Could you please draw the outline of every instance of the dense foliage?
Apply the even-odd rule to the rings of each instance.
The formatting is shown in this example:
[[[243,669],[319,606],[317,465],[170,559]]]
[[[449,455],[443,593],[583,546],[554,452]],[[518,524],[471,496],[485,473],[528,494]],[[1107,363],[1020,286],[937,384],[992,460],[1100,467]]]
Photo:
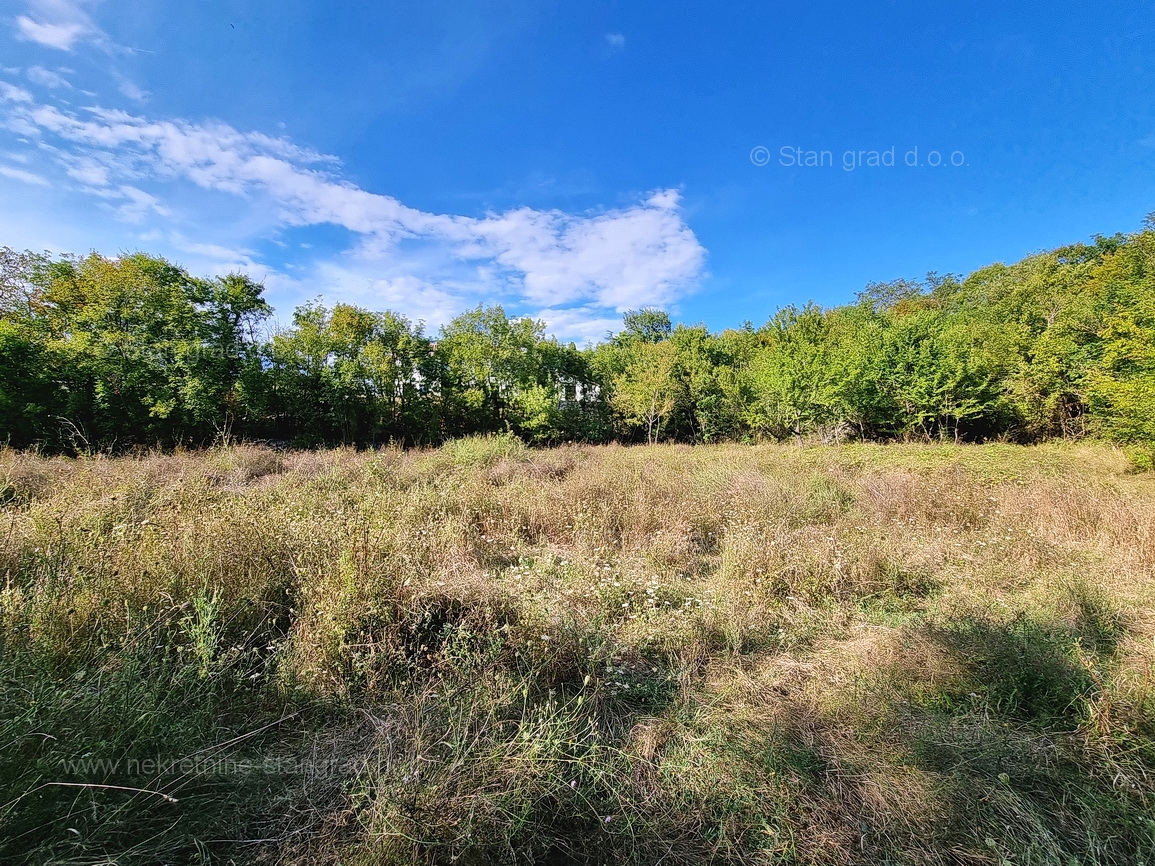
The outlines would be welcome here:
[[[87,450],[259,438],[302,444],[434,443],[464,434],[510,431],[531,442],[628,440],[905,439],[1035,441],[1055,437],[1104,436],[1149,454],[1155,438],[1155,219],[1149,217],[1144,231],[1078,244],[958,276],[869,285],[854,304],[833,308],[787,306],[762,326],[712,333],[703,326],[673,325],[665,312],[649,309],[626,313],[623,331],[584,351],[545,336],[544,324],[483,307],[462,314],[433,336],[398,314],[308,303],[296,311],[291,326],[268,336],[269,309],[259,284],[240,274],[203,280],[164,260],[142,254],[58,258],[0,249],[0,439],[12,445]]]

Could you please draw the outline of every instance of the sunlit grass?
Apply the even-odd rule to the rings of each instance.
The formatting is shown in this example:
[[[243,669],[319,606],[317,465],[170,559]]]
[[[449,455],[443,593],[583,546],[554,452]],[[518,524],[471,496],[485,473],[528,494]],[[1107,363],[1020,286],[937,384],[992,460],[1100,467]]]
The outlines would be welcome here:
[[[201,453],[81,460],[0,453],[2,690],[0,700],[0,857],[7,862],[574,863],[1155,863],[1155,487],[1118,452],[1101,446],[571,447],[537,451],[496,436],[457,442],[435,451],[281,452],[247,446]]]

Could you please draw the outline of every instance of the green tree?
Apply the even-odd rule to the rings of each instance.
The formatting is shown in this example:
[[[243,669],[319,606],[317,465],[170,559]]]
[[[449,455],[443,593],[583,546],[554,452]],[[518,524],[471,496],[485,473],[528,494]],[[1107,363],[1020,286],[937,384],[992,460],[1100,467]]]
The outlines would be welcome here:
[[[637,341],[624,348],[621,369],[613,376],[611,404],[615,412],[624,424],[644,431],[647,443],[652,444],[659,440],[666,422],[679,407],[683,393],[678,377],[678,347],[669,340],[657,342]]]
[[[788,307],[780,311],[759,332],[761,347],[755,354],[747,371],[753,400],[748,412],[748,422],[756,434],[780,439],[812,432],[839,419],[836,406],[837,386],[831,361],[830,325],[824,312],[814,304],[802,308]]]
[[[501,306],[479,307],[457,317],[443,327],[436,347],[443,371],[441,388],[451,434],[509,430],[538,443],[597,436],[600,418],[598,388],[591,375],[587,358],[573,346],[545,336],[545,324],[527,317],[509,318]]]
[[[544,333],[544,324],[528,318],[509,318],[502,307],[480,307],[458,316],[442,328],[437,347],[438,356],[442,357],[445,375],[442,386],[451,422],[459,433],[483,432],[512,429],[511,406],[515,405],[520,392],[538,382],[538,344]]]
[[[237,274],[215,280],[201,280],[163,259],[138,253],[113,259],[95,254],[80,258],[67,257],[38,268],[37,319],[46,336],[48,348],[57,360],[61,423],[95,445],[107,446],[145,442],[202,441],[232,426],[240,405],[238,389],[244,368],[254,363],[253,330],[269,313],[260,286]]]
[[[668,313],[652,306],[639,309],[626,311],[623,315],[624,331],[621,338],[629,342],[635,340],[648,343],[659,342],[669,337],[674,330]]]
[[[1005,425],[1006,408],[1002,383],[1012,355],[998,328],[965,316],[948,316],[937,310],[929,309],[894,317],[885,333],[884,348],[886,373],[882,383],[897,406],[896,429],[904,436],[949,438],[957,441],[969,435],[987,436],[997,434]]]
[[[1083,380],[1087,401],[1100,432],[1117,442],[1146,448],[1147,463],[1155,453],[1155,218],[1148,217],[1148,229],[1106,254],[1096,268],[1094,302],[1099,321],[1096,335],[1100,343],[1094,364],[1090,366]]]
[[[435,399],[436,373],[431,342],[423,335],[421,327],[392,312],[374,313],[348,304],[338,304],[331,310],[317,302],[296,308],[292,326],[275,335],[265,352],[267,361],[265,411],[276,434],[305,443],[336,442],[364,444],[392,439],[401,442],[431,442],[440,439],[439,421]]]
[[[24,447],[52,439],[54,418],[59,409],[59,392],[53,383],[55,359],[47,344],[48,334],[43,322],[44,300],[41,277],[51,262],[46,255],[19,252],[3,246],[0,250],[0,441],[15,447]]]

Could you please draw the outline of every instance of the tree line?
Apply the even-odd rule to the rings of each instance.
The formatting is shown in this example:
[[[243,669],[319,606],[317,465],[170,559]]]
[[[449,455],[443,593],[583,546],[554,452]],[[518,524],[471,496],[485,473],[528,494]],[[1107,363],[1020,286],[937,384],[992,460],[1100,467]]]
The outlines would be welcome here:
[[[547,336],[543,323],[485,306],[461,314],[433,334],[400,314],[315,302],[297,308],[290,325],[270,332],[271,312],[260,284],[239,273],[206,280],[154,255],[53,256],[0,248],[0,441],[12,446],[77,451],[203,444],[235,438],[275,440],[299,446],[437,443],[461,435],[507,431],[534,443],[625,441],[890,440],[1017,441],[1100,436],[1151,454],[1155,438],[1155,214],[1138,233],[1103,237],[959,275],[869,284],[852,304],[823,309],[813,304],[783,307],[763,325],[712,332],[702,325],[676,325],[659,309],[627,311],[621,330],[582,350]]]

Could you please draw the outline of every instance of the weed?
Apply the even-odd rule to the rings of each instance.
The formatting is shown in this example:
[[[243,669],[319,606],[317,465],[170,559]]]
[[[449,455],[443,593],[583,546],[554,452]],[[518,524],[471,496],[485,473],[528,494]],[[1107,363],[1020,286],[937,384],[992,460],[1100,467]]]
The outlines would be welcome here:
[[[35,863],[438,864],[442,863],[1121,864],[1155,861],[1155,492],[1117,450],[1093,445],[573,447],[533,451],[507,435],[460,440],[436,450],[290,452],[242,445],[203,452],[71,460],[0,451],[0,860]]]

